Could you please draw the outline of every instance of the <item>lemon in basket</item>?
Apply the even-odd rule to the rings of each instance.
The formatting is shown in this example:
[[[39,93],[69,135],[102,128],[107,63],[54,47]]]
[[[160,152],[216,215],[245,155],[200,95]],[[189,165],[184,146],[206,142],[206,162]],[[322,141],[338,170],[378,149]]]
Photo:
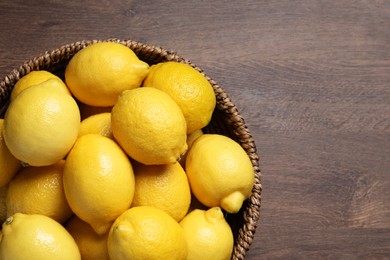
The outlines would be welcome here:
[[[108,238],[108,251],[111,260],[123,260],[128,259],[141,260],[145,259],[154,260],[177,260],[186,259],[188,251],[183,229],[178,222],[165,212],[156,208],[148,206],[132,207],[117,218],[111,227]]]
[[[117,141],[130,157],[146,165],[175,163],[183,152],[187,150],[186,137],[186,124],[185,119],[178,105],[164,92],[154,88],[142,87],[122,92],[111,112],[111,119],[113,135]]]
[[[65,83],[57,76],[50,72],[43,70],[39,70],[41,71],[32,71],[24,76],[18,81],[16,83],[11,93],[10,100],[12,101],[25,89],[31,86],[39,84],[46,81],[50,79],[54,79],[54,83],[57,87],[61,88],[70,94],[70,93]]]
[[[135,181],[135,192],[132,206],[152,206],[163,210],[173,217],[176,221],[180,221],[186,214],[189,208],[191,201],[191,193],[187,177],[181,165],[178,162],[173,164],[159,165],[150,165],[134,164]]]
[[[219,134],[204,134],[197,139],[193,144],[187,155],[186,162],[186,171],[192,192],[201,203],[209,207],[220,206],[229,213],[237,213],[240,209],[244,200],[250,197],[254,181],[254,170],[250,160],[244,149],[240,145],[230,138]]]
[[[87,134],[78,138],[74,146],[68,155],[66,159],[63,177],[65,195],[72,210],[78,217],[92,226],[96,233],[103,234],[108,231],[113,221],[131,205],[134,194],[134,177],[132,165],[126,155],[116,142],[106,137],[96,134]]]
[[[58,260],[81,259],[80,253],[77,245],[72,237],[61,224],[46,216],[37,214],[29,215],[20,213],[16,213],[8,218],[3,224],[2,229],[3,236],[0,245],[0,259],[9,259],[16,260],[33,259],[50,260],[54,259]]]
[[[7,207],[7,216],[10,216],[16,213],[33,214],[39,214],[48,216],[60,223],[64,223],[73,213],[71,210],[65,197],[63,186],[63,171],[65,160],[59,162],[50,166],[36,167],[31,166],[22,168],[9,184],[6,203]]]
[[[72,147],[78,135],[80,123],[80,113],[76,101],[62,89],[58,88],[55,84],[47,84],[45,82],[29,87],[21,92],[10,104],[4,117],[3,134],[5,142],[10,152],[19,160],[33,166],[44,166],[53,164],[63,159]]]
[[[140,86],[143,80],[149,72],[149,65],[143,61],[139,60],[135,53],[129,48],[121,44],[112,42],[100,42],[88,46],[78,52],[72,57],[65,70],[65,81],[72,94],[79,100],[84,103],[93,106],[110,106],[114,105],[120,93],[127,89],[132,89]]]
[[[183,228],[188,246],[188,255],[187,260],[196,260],[200,259],[205,260],[213,260],[215,259],[226,260],[230,259],[233,248],[233,235],[229,225],[224,218],[222,210],[218,207],[214,207],[206,210],[195,209],[183,218],[180,222],[180,224]]]
[[[216,104],[216,100],[213,88],[206,78],[198,71],[189,65],[182,63],[172,61],[168,62],[164,62],[151,66],[150,71],[143,84],[144,87],[153,87],[161,90],[169,94],[172,99],[179,105],[185,117],[187,125],[187,133],[190,133],[196,130],[204,127],[210,122],[212,114]]]

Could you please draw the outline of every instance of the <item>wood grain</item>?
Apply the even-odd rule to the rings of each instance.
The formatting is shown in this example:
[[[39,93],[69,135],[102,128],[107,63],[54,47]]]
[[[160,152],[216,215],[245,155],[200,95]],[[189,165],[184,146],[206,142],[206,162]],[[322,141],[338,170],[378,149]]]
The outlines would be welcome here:
[[[281,0],[209,1],[60,1],[56,0],[27,2],[19,1],[0,1],[0,74],[4,75],[27,59],[64,44],[84,39],[102,39],[112,37],[136,40],[173,50],[200,66],[228,92],[244,117],[255,139],[261,159],[263,190],[260,222],[251,248],[247,255],[247,259],[390,259],[390,137],[390,2],[378,0],[338,1]]]

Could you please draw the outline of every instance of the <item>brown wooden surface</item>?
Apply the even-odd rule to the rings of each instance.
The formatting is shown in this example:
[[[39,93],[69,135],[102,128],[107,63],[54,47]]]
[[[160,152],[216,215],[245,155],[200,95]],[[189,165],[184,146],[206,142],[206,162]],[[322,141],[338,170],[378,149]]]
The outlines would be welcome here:
[[[0,1],[0,75],[5,75],[23,62],[37,55],[65,44],[85,39],[103,39],[112,37],[137,40],[175,51],[202,68],[228,92],[244,117],[255,139],[261,160],[263,190],[260,222],[251,248],[247,255],[247,259],[390,259],[390,85],[390,1],[373,0],[341,1],[282,0],[278,1],[251,0],[239,1],[104,1],[22,1]]]

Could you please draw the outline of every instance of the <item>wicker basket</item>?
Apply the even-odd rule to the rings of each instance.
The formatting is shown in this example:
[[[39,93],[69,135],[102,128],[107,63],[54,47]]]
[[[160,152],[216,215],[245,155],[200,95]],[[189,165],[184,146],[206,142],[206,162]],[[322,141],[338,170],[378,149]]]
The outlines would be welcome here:
[[[72,43],[51,51],[47,51],[42,55],[34,58],[26,62],[17,69],[15,69],[5,76],[0,83],[0,116],[3,117],[8,105],[10,94],[15,83],[22,77],[32,71],[39,70],[47,70],[63,78],[64,74],[65,68],[71,57],[80,50],[87,46],[100,41],[106,41],[117,42],[126,46],[133,50],[141,60],[145,61],[151,65],[159,62],[170,61],[176,61],[189,64],[200,72],[206,77],[213,87],[216,97],[217,105],[209,125],[203,129],[205,133],[216,133],[225,135],[230,137],[237,141],[245,150],[250,158],[254,168],[255,174],[255,181],[251,196],[248,200],[244,202],[242,209],[236,214],[224,214],[233,231],[235,242],[232,257],[232,259],[244,259],[244,258],[252,243],[260,215],[261,195],[262,188],[261,181],[261,174],[259,166],[259,160],[254,141],[242,117],[239,113],[235,105],[230,99],[226,92],[213,80],[204,73],[200,68],[173,52],[168,51],[162,48],[144,44],[131,40],[107,39],[105,40],[89,40]]]

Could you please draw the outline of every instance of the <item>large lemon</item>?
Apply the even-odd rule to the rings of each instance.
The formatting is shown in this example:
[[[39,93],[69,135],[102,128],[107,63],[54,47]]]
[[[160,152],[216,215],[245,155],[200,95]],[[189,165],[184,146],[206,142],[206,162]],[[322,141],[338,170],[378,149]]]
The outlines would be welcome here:
[[[3,126],[4,120],[0,118],[0,173],[1,171],[0,178],[0,187],[5,187],[17,172],[21,165],[20,161],[13,156],[10,152],[4,141],[3,134]]]
[[[54,85],[41,84],[30,87],[21,92],[10,104],[6,112],[4,120],[3,132],[5,143],[12,154],[19,160],[33,166],[44,166],[53,164],[64,158],[71,148],[77,138],[80,124],[80,114],[77,104],[73,98],[68,94]]]
[[[146,165],[157,164],[164,164],[173,163],[177,161],[182,153],[187,150],[186,137],[186,124],[185,119],[178,105],[164,92],[154,88],[142,87],[136,89],[124,91],[120,96],[111,113],[112,127],[113,135],[117,141],[130,157]]]
[[[95,231],[99,234],[103,234],[108,231],[113,221],[131,205],[134,194],[134,176],[132,166],[128,158],[119,145],[109,138],[96,134],[89,134],[79,137],[71,151],[67,157],[65,165],[63,179],[65,195],[72,210],[82,220],[90,224]]]
[[[188,246],[188,255],[187,260],[196,260],[200,259],[205,260],[213,260],[217,259],[222,260],[227,260],[231,258],[234,240],[231,228],[224,218],[222,211],[219,207],[214,207],[207,210],[196,209],[184,217],[180,222],[180,224],[183,228]]]
[[[186,214],[189,208],[191,200],[191,192],[187,177],[181,165],[178,162],[173,164],[159,165],[149,165],[135,164],[134,168],[135,178],[135,192],[132,206],[152,206],[163,210],[173,217],[176,221],[180,221]]]
[[[48,216],[61,223],[64,223],[73,213],[71,210],[65,197],[63,186],[63,172],[65,160],[61,160],[60,162],[49,166],[35,167],[31,166],[22,168],[9,184],[7,195],[7,215],[10,216],[16,213],[33,214],[39,214]]]
[[[156,208],[148,206],[140,206],[131,208],[118,217],[113,224],[110,230],[108,240],[108,251],[111,260],[128,260],[126,259],[141,260],[147,259],[150,260],[175,260],[186,259],[188,251],[187,246],[182,227],[170,216],[165,212]]]
[[[150,71],[143,84],[144,87],[153,87],[161,90],[169,94],[172,99],[179,105],[185,117],[187,125],[187,133],[190,133],[196,130],[204,127],[210,122],[212,114],[216,104],[216,99],[213,88],[206,78],[198,71],[189,65],[187,64],[172,61],[155,64],[151,67]]]
[[[71,59],[65,70],[65,81],[72,94],[79,100],[84,103],[93,106],[110,106],[114,105],[120,93],[125,90],[139,87],[149,71],[149,65],[139,59],[133,51],[127,47],[121,44],[112,42],[100,42],[88,46],[76,53]]]
[[[5,260],[23,260],[27,259],[36,260],[76,260],[81,259],[79,250],[75,241],[62,225],[47,216],[41,215],[28,215],[20,213],[16,213],[8,218],[3,224],[2,229],[3,236],[0,245],[0,259]]]
[[[254,181],[254,171],[250,159],[244,150],[240,145],[230,138],[219,134],[204,134],[197,139],[193,144],[187,155],[186,162],[186,170],[192,192],[201,203],[209,207],[220,206],[229,213],[237,213],[241,207],[244,200],[248,198],[251,194]]]

